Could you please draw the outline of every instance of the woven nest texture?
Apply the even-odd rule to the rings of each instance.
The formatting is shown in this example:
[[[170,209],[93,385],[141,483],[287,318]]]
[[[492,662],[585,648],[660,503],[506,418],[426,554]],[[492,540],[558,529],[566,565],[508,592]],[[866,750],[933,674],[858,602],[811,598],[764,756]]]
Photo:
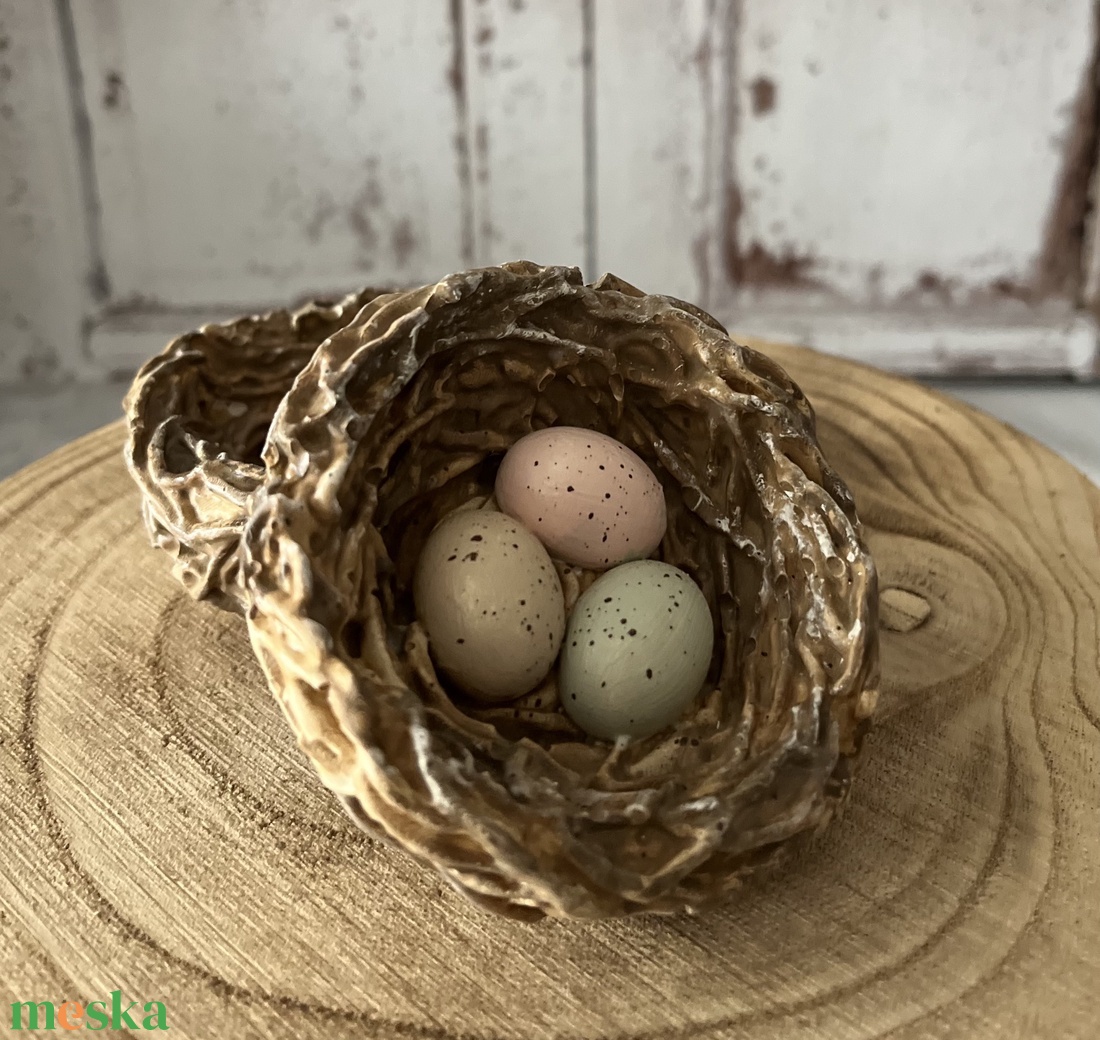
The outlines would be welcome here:
[[[140,370],[125,400],[129,425],[127,463],[143,494],[143,517],[155,545],[173,556],[173,573],[196,598],[208,599],[228,609],[243,610],[237,565],[240,536],[248,514],[249,498],[263,480],[262,450],[273,415],[297,375],[322,341],[347,323],[378,291],[368,289],[336,301],[315,300],[294,311],[282,310],[204,327],[179,337]]]
[[[846,798],[877,692],[876,581],[849,492],[821,455],[811,405],[782,369],[763,354],[735,344],[713,318],[681,300],[645,294],[611,275],[586,286],[577,270],[517,263],[458,274],[414,291],[357,298],[308,318],[285,316],[187,336],[144,370],[130,397],[131,466],[143,488],[151,528],[193,593],[245,608],[252,644],[301,746],[357,823],[434,866],[454,887],[488,909],[518,917],[591,917],[700,908],[829,822]],[[559,423],[609,433],[644,458],[664,485],[670,523],[657,555],[691,574],[711,605],[716,647],[704,691],[676,725],[646,739],[613,743],[587,739],[558,708],[555,679],[505,707],[470,702],[437,671],[412,605],[412,577],[419,549],[436,522],[454,508],[489,506],[501,454],[525,433]],[[557,563],[568,607],[596,575]]]

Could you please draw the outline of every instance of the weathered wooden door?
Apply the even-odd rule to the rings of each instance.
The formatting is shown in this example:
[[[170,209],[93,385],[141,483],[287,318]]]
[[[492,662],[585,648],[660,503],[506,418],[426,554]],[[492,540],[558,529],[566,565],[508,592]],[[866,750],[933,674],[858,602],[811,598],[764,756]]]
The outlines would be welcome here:
[[[1097,153],[1097,77],[1092,0],[999,0],[995,2],[731,0],[338,0],[307,4],[281,0],[0,0],[0,379],[36,372],[91,373],[130,368],[169,336],[208,318],[363,284],[415,284],[467,266],[521,257],[615,272],[644,288],[695,300],[744,332],[778,335],[905,370],[1092,372],[1096,350],[1091,204]]]

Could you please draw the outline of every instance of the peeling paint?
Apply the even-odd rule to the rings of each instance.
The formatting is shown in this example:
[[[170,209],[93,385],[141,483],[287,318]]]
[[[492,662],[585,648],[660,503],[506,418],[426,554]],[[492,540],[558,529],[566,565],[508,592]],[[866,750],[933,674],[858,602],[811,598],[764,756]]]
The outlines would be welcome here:
[[[736,286],[742,284],[743,274],[740,247],[740,221],[743,211],[743,202],[740,191],[736,184],[728,183],[726,190],[725,210],[723,224],[722,256],[725,264],[727,278],[731,285]]]
[[[797,253],[788,246],[780,255],[767,250],[757,241],[753,241],[741,258],[742,284],[759,287],[807,288],[824,289],[824,284],[809,275],[815,263],[813,256]]]
[[[48,378],[57,372],[59,365],[57,351],[42,342],[40,338],[35,336],[33,350],[19,361],[19,368],[21,376],[27,380]]]
[[[454,141],[456,168],[462,197],[461,252],[465,262],[472,265],[474,256],[474,227],[473,198],[469,138],[469,105],[466,86],[463,0],[450,0],[448,9],[452,39],[452,59],[448,74],[448,79],[454,99],[458,128]]]
[[[72,121],[72,129],[75,137],[79,182],[84,211],[88,264],[84,282],[93,300],[101,302],[110,299],[112,292],[111,280],[108,274],[104,248],[103,217],[100,187],[92,140],[92,127],[76,31],[71,3],[59,3],[54,5]]]
[[[417,240],[413,232],[411,223],[408,218],[401,218],[394,226],[391,233],[391,243],[397,267],[403,267],[407,265],[415,250],[417,244]]]
[[[943,306],[950,306],[953,299],[953,292],[954,280],[947,277],[932,269],[925,269],[920,272],[911,286],[899,292],[895,301],[902,304],[925,301],[933,299]]]
[[[877,305],[882,304],[884,294],[885,266],[881,263],[876,263],[866,272],[868,297],[872,304]]]
[[[798,253],[791,247],[787,247],[780,253],[771,252],[755,239],[743,247],[740,241],[740,221],[743,211],[743,202],[740,190],[734,185],[728,185],[727,192],[723,254],[727,276],[733,286],[827,290],[827,285],[811,275],[816,260],[810,255]]]
[[[381,207],[384,201],[377,175],[379,163],[378,158],[371,158],[365,162],[369,173],[360,193],[356,199],[356,204],[365,206],[374,209]]]
[[[327,191],[318,196],[313,212],[303,228],[306,238],[310,241],[315,243],[319,241],[329,220],[336,215],[338,209],[332,197]]]
[[[764,76],[758,76],[748,86],[750,97],[752,114],[757,117],[762,116],[774,110],[777,102],[777,86],[773,80]]]
[[[1037,302],[1037,293],[1034,286],[1016,280],[1006,276],[1002,276],[992,280],[988,285],[977,288],[970,295],[971,302],[983,302],[990,299],[1003,300],[1016,300],[1026,304],[1032,305]]]
[[[138,293],[131,293],[103,305],[99,310],[96,322],[101,323],[110,319],[126,318],[139,314],[150,314],[171,313],[178,309],[170,305],[165,301],[154,296]]]
[[[121,104],[125,91],[125,84],[121,73],[115,70],[110,70],[105,74],[104,90],[102,100],[103,106],[108,109],[117,109]]]
[[[350,228],[356,239],[361,250],[368,254],[373,253],[377,245],[378,239],[377,233],[366,209],[361,207],[354,207],[349,211],[348,222]]]
[[[1078,300],[1084,283],[1085,238],[1092,204],[1090,197],[1100,145],[1100,7],[1094,8],[1092,51],[1085,68],[1068,130],[1062,166],[1048,214],[1042,247],[1036,267],[1036,287],[1041,295],[1064,295]]]
[[[714,72],[715,53],[711,41],[711,32],[703,32],[692,57],[692,62],[697,72],[702,102],[704,154],[704,164],[709,165],[714,161],[712,157],[716,146],[716,116],[714,92],[711,85]],[[710,255],[711,238],[710,229],[704,228],[694,238],[691,244],[692,261],[697,275],[697,299],[705,306],[709,306],[713,291]],[[701,204],[709,209],[709,198],[712,188],[708,181]]]
[[[707,232],[703,232],[694,239],[692,245],[692,254],[699,281],[699,298],[703,300],[709,299],[711,277],[710,270],[709,251],[710,237]]]
[[[13,181],[10,189],[4,200],[5,207],[13,209],[20,205],[25,197],[26,197],[30,187],[29,181],[24,177],[16,176]]]
[[[476,177],[479,183],[487,183],[489,179],[489,128],[486,123],[482,122],[475,127],[474,141]]]

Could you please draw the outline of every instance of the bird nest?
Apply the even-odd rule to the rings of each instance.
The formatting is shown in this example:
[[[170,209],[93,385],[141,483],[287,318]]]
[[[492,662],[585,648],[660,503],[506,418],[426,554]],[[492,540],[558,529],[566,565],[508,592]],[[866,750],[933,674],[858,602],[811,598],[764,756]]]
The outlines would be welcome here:
[[[144,493],[146,522],[193,594],[245,610],[253,646],[285,715],[320,776],[364,830],[398,843],[483,907],[517,917],[592,917],[698,908],[716,900],[834,817],[847,795],[877,691],[876,580],[850,494],[816,444],[813,409],[787,374],[765,355],[734,343],[715,319],[681,300],[645,294],[611,275],[585,286],[577,270],[517,263],[454,275],[432,286],[204,329],[180,340],[143,369],[128,399],[131,468]],[[473,703],[436,670],[411,600],[417,551],[436,522],[450,510],[489,499],[501,456],[520,436],[556,423],[603,431],[637,452],[659,477],[666,494],[669,527],[657,555],[693,577],[711,606],[716,647],[704,690],[677,724],[643,740],[586,739],[558,707],[555,679],[503,708]],[[568,606],[595,575],[558,564]]]

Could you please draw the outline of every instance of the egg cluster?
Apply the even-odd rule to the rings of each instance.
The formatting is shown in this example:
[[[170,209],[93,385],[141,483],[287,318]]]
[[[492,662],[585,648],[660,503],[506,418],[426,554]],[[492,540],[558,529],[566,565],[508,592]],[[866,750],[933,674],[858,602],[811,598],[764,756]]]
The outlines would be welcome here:
[[[546,678],[557,660],[560,703],[570,718],[588,734],[607,739],[648,736],[675,721],[700,692],[714,647],[710,609],[700,589],[683,570],[649,558],[664,537],[667,521],[663,491],[657,478],[633,451],[606,435],[574,427],[550,427],[516,441],[501,463],[495,486],[497,510],[464,508],[450,513],[433,530],[420,553],[414,584],[416,609],[438,667],[461,689],[484,703],[501,703],[527,694]],[[568,618],[554,558],[572,566],[605,572],[579,597]]]

